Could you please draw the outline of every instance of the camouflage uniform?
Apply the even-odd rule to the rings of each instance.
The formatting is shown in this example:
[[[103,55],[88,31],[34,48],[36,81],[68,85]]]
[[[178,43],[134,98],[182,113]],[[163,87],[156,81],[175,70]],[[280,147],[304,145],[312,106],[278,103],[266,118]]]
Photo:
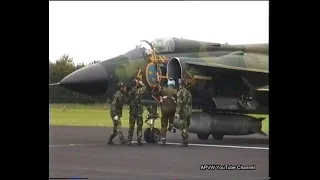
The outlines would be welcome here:
[[[129,126],[128,137],[129,145],[131,145],[132,138],[134,129],[135,123],[137,124],[137,140],[139,145],[142,145],[141,139],[142,137],[143,115],[143,108],[141,95],[146,91],[146,86],[141,82],[143,81],[139,81],[141,86],[137,88],[133,87],[129,94],[129,104],[130,110],[129,115],[130,113],[129,122]]]
[[[123,105],[125,100],[125,92],[122,91],[124,90],[119,90],[113,95],[113,99],[111,105],[110,111],[111,119],[112,117],[114,128],[113,126],[113,131],[109,138],[108,143],[109,144],[114,144],[112,140],[118,135],[122,144],[126,143],[128,141],[124,139],[124,138],[122,130],[122,125],[121,121]],[[124,86],[121,82],[119,86]]]
[[[188,145],[188,130],[190,123],[190,118],[192,111],[192,96],[190,92],[185,88],[185,85],[183,81],[182,85],[180,85],[177,95],[177,99],[176,114],[175,116],[181,120],[179,120],[180,124],[180,128],[181,134],[183,140],[181,144],[181,145],[186,146]]]
[[[173,126],[174,117],[176,108],[176,102],[177,90],[173,88],[175,87],[170,86],[167,88],[165,87],[160,90],[159,93],[161,105],[161,114],[162,112],[161,121],[161,132],[162,144],[165,145],[166,143],[166,135],[168,126],[168,121],[169,123],[169,128],[168,130],[173,130],[174,133],[175,131],[175,130]]]

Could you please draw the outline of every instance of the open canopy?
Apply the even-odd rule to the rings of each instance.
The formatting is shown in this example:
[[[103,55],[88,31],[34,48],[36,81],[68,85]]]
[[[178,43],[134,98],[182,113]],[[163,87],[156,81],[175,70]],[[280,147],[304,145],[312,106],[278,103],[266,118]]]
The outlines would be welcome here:
[[[149,43],[153,46],[153,47],[156,52],[156,53],[167,52],[173,52],[175,49],[175,41],[173,37],[168,37],[170,38],[157,38]],[[145,42],[142,41],[137,47],[143,47],[147,49],[151,50],[151,48],[149,44]]]
[[[158,52],[173,52],[175,49],[175,42],[173,38],[171,37],[169,38],[156,38],[152,43],[153,46],[157,53]]]

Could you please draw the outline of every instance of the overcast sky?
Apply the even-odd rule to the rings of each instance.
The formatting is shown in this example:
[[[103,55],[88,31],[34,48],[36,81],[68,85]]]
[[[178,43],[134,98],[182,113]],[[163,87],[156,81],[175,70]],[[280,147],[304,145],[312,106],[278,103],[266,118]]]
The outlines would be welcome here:
[[[222,43],[236,44],[249,43],[268,43],[269,39],[269,1],[248,1],[244,2],[238,1],[233,2],[229,1],[204,1],[200,2],[194,1],[180,1],[174,2],[170,1],[140,2],[136,1],[128,2],[120,1],[116,2],[104,1],[97,1],[93,2],[85,1],[72,1],[68,2],[60,1],[49,1],[49,60],[54,61],[64,54],[68,54],[72,57],[76,63],[80,62],[87,63],[94,60],[105,60],[126,52],[134,48],[143,39],[151,41],[156,38],[163,37],[174,37]]]

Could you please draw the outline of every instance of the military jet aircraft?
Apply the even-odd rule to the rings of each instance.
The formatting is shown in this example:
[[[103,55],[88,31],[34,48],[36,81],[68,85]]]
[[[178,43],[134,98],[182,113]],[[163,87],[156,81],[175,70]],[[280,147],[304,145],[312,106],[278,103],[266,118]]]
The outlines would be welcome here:
[[[147,143],[154,143],[160,140],[160,130],[154,127],[154,122],[158,117],[156,113],[158,100],[159,98],[151,95],[157,85],[165,86],[168,78],[172,78],[177,81],[180,77],[187,80],[187,89],[189,89],[193,97],[193,109],[199,111],[192,113],[189,132],[197,134],[199,139],[207,139],[211,134],[214,140],[219,140],[223,139],[224,135],[244,135],[256,133],[266,135],[261,131],[263,118],[256,118],[245,115],[250,113],[259,114],[268,114],[269,108],[268,109],[269,74],[268,65],[269,49],[268,44],[258,44],[232,45],[176,38],[159,38],[151,42],[144,40],[139,43],[135,48],[119,56],[80,69],[68,75],[57,84],[72,91],[93,96],[107,95],[109,98],[116,90],[116,84],[121,81],[127,83],[133,78],[141,78],[148,88],[148,91],[143,98],[150,114],[145,122],[151,126],[144,131],[144,138]],[[175,119],[174,127],[179,128],[179,125]]]

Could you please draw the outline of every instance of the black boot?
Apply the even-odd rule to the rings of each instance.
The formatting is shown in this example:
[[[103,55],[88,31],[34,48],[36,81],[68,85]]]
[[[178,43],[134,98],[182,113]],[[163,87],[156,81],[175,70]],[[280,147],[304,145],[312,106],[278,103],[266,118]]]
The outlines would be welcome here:
[[[140,139],[137,140],[139,146],[142,146],[144,144],[140,141],[142,140]]]
[[[116,144],[112,141],[108,141],[107,144],[110,145],[114,145]]]
[[[187,140],[183,140],[180,145],[182,147],[188,147],[188,141]]]
[[[128,137],[128,145],[131,146],[132,146],[132,138],[130,137]]]
[[[121,139],[121,144],[125,144],[129,142],[129,141],[125,139]]]
[[[166,146],[166,138],[162,138],[161,140],[162,142],[162,146]]]
[[[110,145],[114,145],[116,144],[112,141],[114,137],[112,136],[110,136],[108,141],[107,144]]]

